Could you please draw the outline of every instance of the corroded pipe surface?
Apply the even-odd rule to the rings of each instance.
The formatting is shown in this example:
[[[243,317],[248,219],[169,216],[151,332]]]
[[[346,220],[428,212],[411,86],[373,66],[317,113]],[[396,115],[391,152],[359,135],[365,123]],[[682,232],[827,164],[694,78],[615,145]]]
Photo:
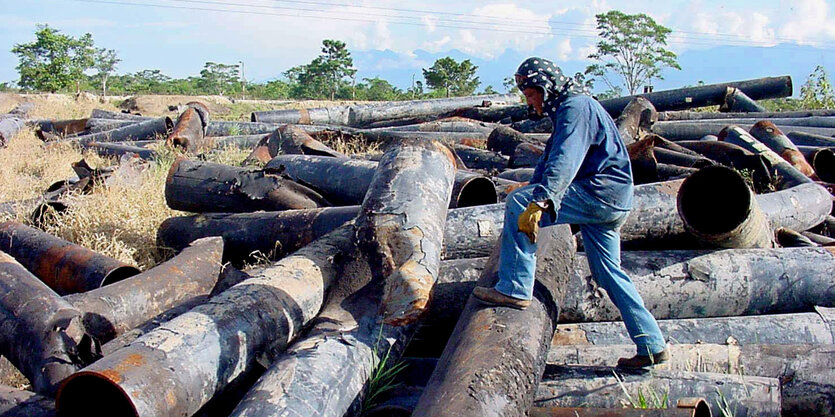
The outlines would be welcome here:
[[[655,108],[651,102],[645,98],[639,96],[630,101],[617,119],[616,122],[619,132],[625,144],[629,144],[639,140],[658,118],[658,114]]]
[[[569,228],[565,225],[544,228],[540,231],[537,252],[538,256],[534,297],[530,306],[522,311],[504,307],[486,307],[470,296],[450,339],[415,409],[414,416],[454,416],[467,415],[490,416],[525,416],[532,403],[536,387],[544,370],[544,360],[563,300],[564,290],[575,249]],[[489,264],[479,280],[479,285],[491,287],[497,279],[498,247],[491,256]]]
[[[280,124],[270,123],[258,123],[227,121],[213,121],[208,124],[205,136],[210,137],[217,137],[243,135],[269,134],[281,126]]]
[[[438,272],[445,215],[452,188],[455,162],[451,150],[438,143],[414,141],[394,145],[385,152],[376,171],[356,225],[358,252],[353,263],[367,264],[368,272],[362,272],[363,266],[346,278],[341,288],[319,316],[319,321],[305,338],[299,341],[269,369],[234,412],[234,416],[309,415],[341,417],[358,404],[356,400],[375,365],[375,355],[390,354],[393,361],[414,328],[413,324],[424,311]],[[380,327],[380,321],[390,326]]]
[[[752,118],[760,120],[774,118],[795,118],[818,117],[824,117],[835,116],[835,110],[800,110],[796,111],[756,112],[733,112],[725,113],[709,112],[687,111],[667,111],[659,113],[659,121],[690,120],[727,119],[742,118]]]
[[[783,189],[797,185],[812,182],[809,178],[790,164],[775,152],[770,149],[743,129],[737,126],[729,126],[721,131],[719,135],[719,140],[735,144],[742,147],[755,154],[765,157],[771,165],[771,166],[779,175],[778,188]]]
[[[781,383],[780,395],[782,400],[781,416],[835,415],[835,349],[835,345],[771,345],[751,344],[742,346],[721,344],[683,344],[670,346],[671,359],[667,367],[675,371],[695,370],[713,372],[724,372],[745,379],[748,383],[751,375],[778,379]],[[606,346],[556,347],[549,352],[549,363],[572,365],[613,366],[617,357],[634,352],[634,345],[610,345]]]
[[[659,327],[670,342],[677,344],[688,344],[703,343],[724,344],[731,340],[742,345],[749,344],[834,344],[832,332],[835,328],[835,323],[830,323],[819,313],[796,313],[792,314],[764,315],[749,317],[725,317],[690,319],[680,319],[658,320]],[[558,325],[552,345],[626,345],[631,343],[622,321],[610,322],[563,324]]]
[[[740,89],[733,87],[728,87],[723,103],[721,105],[719,110],[723,112],[766,112],[765,108],[749,97]]]
[[[177,210],[196,212],[248,212],[260,210],[273,210],[306,209],[331,205],[324,197],[307,187],[282,176],[268,169],[243,168],[208,162],[190,160],[180,156],[173,164],[166,179],[165,195],[168,206]]]
[[[468,169],[484,170],[489,171],[501,171],[507,168],[508,164],[508,158],[492,151],[480,149],[464,145],[455,145],[454,149],[459,158],[462,160]]]
[[[649,408],[645,409],[633,408],[627,408],[619,409],[615,408],[567,407],[535,407],[531,409],[529,417],[712,417],[710,406],[703,398],[684,398],[684,404],[680,398],[675,408]]]
[[[166,136],[173,129],[174,125],[173,121],[167,117],[161,117],[140,122],[101,132],[73,137],[71,141],[77,142],[82,145],[92,142],[117,142],[154,139],[158,135]]]
[[[725,248],[769,248],[774,246],[773,232],[752,191],[738,172],[730,168],[722,166],[710,166],[702,169],[688,177],[682,184],[677,197],[677,209],[686,230],[708,245]]]
[[[196,107],[188,106],[180,115],[172,131],[166,139],[166,143],[169,147],[176,148],[191,152],[195,150],[197,144],[204,136],[206,123],[204,123],[204,119],[202,113]],[[207,111],[205,116],[208,117]]]
[[[510,158],[509,162],[509,166],[514,168],[521,167],[535,167],[541,158],[544,151],[544,146],[538,144],[526,143],[522,143],[515,147],[513,154]]]
[[[798,149],[782,131],[769,121],[759,121],[749,130],[750,134],[780,156],[791,165],[803,174],[809,177],[815,178],[815,172],[811,165],[806,161],[803,155]]]
[[[345,155],[332,149],[321,142],[311,137],[308,133],[294,125],[284,125],[270,134],[267,140],[270,155],[273,157],[280,154],[315,155],[333,157],[346,157]]]
[[[830,135],[811,134],[800,132],[789,132],[785,135],[796,145],[801,146],[818,146],[835,147],[835,139]]]
[[[0,223],[0,250],[9,254],[60,295],[85,292],[119,281],[141,272],[135,267],[91,250],[14,221]]]
[[[373,173],[379,163],[373,161],[305,155],[277,155],[265,168],[282,172],[300,183],[306,184],[319,192],[335,205],[356,205],[362,202],[369,188]],[[498,201],[494,184],[487,177],[460,170],[455,177],[455,194],[450,203],[450,208],[492,204]]]
[[[114,129],[134,124],[141,122],[137,120],[119,119],[113,119],[91,118],[86,120],[85,129],[74,133],[78,135],[93,133],[97,133]]]
[[[250,374],[257,366],[256,359],[269,364],[319,311],[328,288],[337,276],[339,263],[353,250],[353,227],[346,225],[310,244],[292,255],[264,268],[249,273],[251,277],[214,297],[210,303],[201,305],[147,333],[127,346],[117,350],[67,379],[59,390],[56,402],[58,411],[67,415],[91,415],[190,416],[229,384]],[[95,392],[96,401],[89,401],[89,392]]]
[[[736,123],[732,120],[717,120],[715,121],[673,122],[657,122],[652,127],[652,132],[673,141],[698,140],[707,135],[718,135],[725,127],[735,124],[744,129],[750,129],[757,120],[746,120],[741,123]],[[777,124],[777,127],[788,134],[797,132],[819,136],[832,136],[835,132],[835,128],[824,128],[801,126],[794,126]]]
[[[107,143],[89,142],[83,147],[94,150],[98,154],[102,156],[119,156],[127,154],[135,154],[140,158],[148,160],[154,159],[156,157],[156,153],[154,150],[143,147],[118,143]]]
[[[20,390],[5,386],[0,386],[0,416],[7,417],[52,417],[56,416],[54,405],[54,401],[50,398],[41,396],[29,391]]]
[[[65,299],[83,313],[83,321],[86,331],[100,343],[106,343],[122,333],[136,327],[162,313],[194,298],[208,295],[218,280],[221,269],[221,257],[223,249],[223,242],[221,238],[211,237],[195,241],[175,257],[145,272],[111,285],[82,294],[69,295]]]
[[[27,377],[36,392],[46,395],[54,395],[58,383],[81,367],[84,359],[78,355],[89,353],[89,346],[79,346],[87,340],[84,333],[81,313],[35,277],[9,255],[0,251],[0,354],[7,358]]]
[[[359,214],[359,206],[348,206],[317,209],[233,214],[215,213],[169,218],[162,223],[157,234],[157,242],[160,246],[180,250],[196,239],[209,236],[222,236],[224,240],[224,260],[234,262],[246,260],[254,253],[279,258],[296,250],[354,218]],[[449,259],[487,256],[495,243],[502,228],[505,204],[493,204],[449,210],[445,229],[443,257]]]
[[[835,182],[835,148],[827,148],[808,146],[799,146],[798,149],[803,155],[808,163],[812,166],[819,179],[825,182],[831,183]]]
[[[781,417],[781,395],[780,383],[777,379],[757,376],[717,373],[656,370],[650,371],[621,371],[608,367],[582,367],[548,365],[543,383],[538,386],[536,406],[578,407],[582,406],[622,408],[621,399],[628,402],[624,389],[637,403],[639,394],[651,398],[650,390],[661,396],[666,395],[670,398],[691,397],[704,397],[713,409],[718,411],[726,400],[735,417]],[[634,346],[627,356],[634,354]],[[616,359],[618,354],[612,352],[612,356]],[[717,391],[724,397],[723,401]]]
[[[529,143],[542,145],[542,142],[506,126],[500,125],[495,128],[488,136],[486,145],[487,149],[509,157],[513,156],[517,146],[523,143]]]

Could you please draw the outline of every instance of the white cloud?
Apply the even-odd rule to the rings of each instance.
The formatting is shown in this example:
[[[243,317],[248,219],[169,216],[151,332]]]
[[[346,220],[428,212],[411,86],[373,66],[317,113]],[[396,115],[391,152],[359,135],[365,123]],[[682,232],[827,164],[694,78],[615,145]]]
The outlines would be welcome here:
[[[421,17],[422,24],[423,22],[427,29],[427,33],[431,34],[431,33],[435,32],[437,28],[438,18],[430,15],[425,15]]]
[[[528,52],[543,44],[552,38],[548,21],[552,14],[537,13],[532,10],[523,8],[511,3],[500,3],[475,8],[464,22],[455,23],[466,28],[458,29],[455,38],[455,42],[450,47],[480,58],[492,59],[500,55],[507,49],[511,49]],[[421,46],[431,52],[438,52],[447,46],[447,42],[428,41]]]
[[[780,25],[777,32],[781,40],[793,40],[799,43],[810,44],[819,44],[826,39],[831,40],[835,35],[835,21],[829,15],[829,5],[823,0],[794,0],[790,2],[782,2],[781,7],[784,24]]]
[[[557,44],[556,51],[556,57],[561,61],[566,61],[571,59],[571,54],[573,51],[571,44],[571,38],[564,38]]]

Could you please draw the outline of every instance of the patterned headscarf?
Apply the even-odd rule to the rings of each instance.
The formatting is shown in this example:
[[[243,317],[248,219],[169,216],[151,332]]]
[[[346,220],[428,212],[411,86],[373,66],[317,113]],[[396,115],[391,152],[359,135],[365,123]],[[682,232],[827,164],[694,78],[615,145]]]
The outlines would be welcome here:
[[[553,115],[563,100],[570,94],[578,94],[591,95],[589,89],[575,81],[572,77],[564,75],[559,67],[549,60],[532,56],[521,63],[515,75],[517,86],[521,90],[530,87],[542,88],[544,94],[543,111],[546,115]]]

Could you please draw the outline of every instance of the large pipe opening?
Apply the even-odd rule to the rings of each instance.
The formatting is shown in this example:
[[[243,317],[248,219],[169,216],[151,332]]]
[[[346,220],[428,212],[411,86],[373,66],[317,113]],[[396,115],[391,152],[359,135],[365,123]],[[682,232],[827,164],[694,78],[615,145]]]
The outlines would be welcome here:
[[[736,171],[730,168],[719,166],[713,166],[704,168],[688,177],[681,186],[678,198],[679,213],[684,223],[697,232],[706,235],[719,235],[733,231],[743,223],[749,215],[753,195],[742,176]]]
[[[498,202],[498,195],[495,184],[488,177],[474,177],[462,183],[456,183],[452,193],[452,199],[455,203],[454,207],[458,208],[494,204]]]
[[[104,277],[100,286],[104,286],[121,281],[139,274],[141,272],[138,268],[130,266],[123,266],[115,269],[110,272]]]
[[[815,154],[812,162],[813,168],[820,179],[825,182],[830,183],[835,183],[835,151],[828,148],[818,150]]]
[[[114,417],[140,417],[129,397],[120,386],[99,374],[88,372],[79,372],[66,379],[59,389],[56,398],[56,408],[59,416]]]

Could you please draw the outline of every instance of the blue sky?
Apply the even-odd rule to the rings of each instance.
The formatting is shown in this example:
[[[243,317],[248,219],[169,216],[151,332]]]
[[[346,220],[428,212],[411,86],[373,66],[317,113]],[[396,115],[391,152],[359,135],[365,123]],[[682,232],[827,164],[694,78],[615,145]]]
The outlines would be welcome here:
[[[207,60],[232,64],[243,60],[247,79],[258,81],[274,79],[291,66],[307,63],[318,54],[322,39],[341,39],[349,45],[360,78],[380,76],[405,89],[414,79],[421,80],[421,68],[429,67],[435,59],[449,55],[459,59],[469,58],[478,65],[483,87],[490,84],[499,89],[503,78],[512,73],[520,61],[531,54],[551,58],[571,73],[585,69],[596,40],[594,15],[614,8],[629,13],[645,12],[672,30],[669,47],[678,54],[682,71],[665,71],[665,80],[655,82],[656,89],[672,88],[704,81],[709,83],[789,73],[795,79],[795,92],[818,63],[835,72],[835,17],[830,3],[823,0],[772,1],[636,1],[622,2],[599,0],[547,1],[438,1],[255,0],[0,0],[0,82],[16,79],[16,57],[9,52],[13,44],[32,40],[36,24],[45,23],[75,36],[90,31],[99,46],[117,50],[122,60],[118,73],[156,68],[173,77],[196,75]]]

